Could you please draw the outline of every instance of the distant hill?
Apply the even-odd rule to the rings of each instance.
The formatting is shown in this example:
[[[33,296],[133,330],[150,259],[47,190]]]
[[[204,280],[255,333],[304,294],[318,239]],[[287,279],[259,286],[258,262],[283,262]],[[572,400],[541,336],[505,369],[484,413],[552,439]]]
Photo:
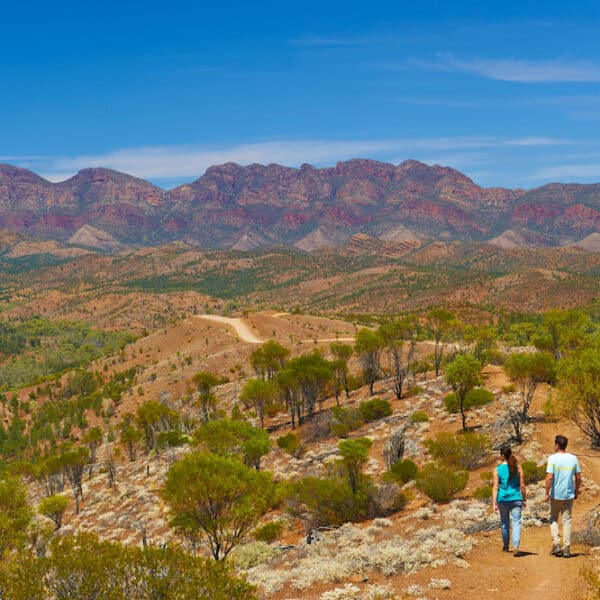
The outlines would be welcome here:
[[[551,184],[528,191],[480,187],[459,171],[438,165],[432,166],[411,160],[396,165],[357,158],[322,170],[306,164],[297,169],[274,164],[242,166],[232,163],[211,167],[198,180],[166,191],[140,179],[108,169],[85,169],[64,182],[52,183],[27,170],[0,164],[0,228],[48,239],[67,241],[104,249],[151,245],[177,240],[205,248],[257,249],[285,245],[308,251],[345,244],[358,233],[400,244],[414,244],[416,240],[467,241],[488,241],[501,247],[547,247],[579,244],[596,249],[595,237],[600,233],[600,185]]]

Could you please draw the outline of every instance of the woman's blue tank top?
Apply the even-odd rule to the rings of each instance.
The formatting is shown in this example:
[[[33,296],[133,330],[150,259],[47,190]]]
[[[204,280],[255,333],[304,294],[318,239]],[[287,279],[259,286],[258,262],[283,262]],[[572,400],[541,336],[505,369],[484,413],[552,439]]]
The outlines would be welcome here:
[[[508,464],[504,463],[497,466],[497,470],[499,482],[497,498],[497,502],[506,502],[523,500],[520,488],[520,481],[518,472],[511,478]]]

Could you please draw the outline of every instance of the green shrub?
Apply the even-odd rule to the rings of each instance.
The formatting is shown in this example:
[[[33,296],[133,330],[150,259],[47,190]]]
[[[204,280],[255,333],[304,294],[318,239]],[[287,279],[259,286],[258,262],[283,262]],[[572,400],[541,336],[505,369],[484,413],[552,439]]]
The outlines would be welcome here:
[[[192,438],[192,445],[196,446],[203,450],[222,456],[233,456],[241,458],[246,465],[259,468],[261,457],[267,454],[271,448],[271,440],[266,430],[254,427],[243,421],[237,421],[222,419],[205,423],[194,432]]]
[[[265,542],[269,544],[273,542],[278,539],[283,531],[284,526],[281,521],[272,521],[265,524],[258,528],[254,532],[254,538],[258,541]]]
[[[456,414],[459,410],[459,403],[457,395],[453,392],[452,392],[445,396],[443,400],[445,405],[446,410],[451,414]]]
[[[342,423],[334,421],[330,425],[330,432],[332,436],[340,438],[346,438],[350,432],[350,427],[346,423]]]
[[[270,403],[264,406],[264,416],[268,417],[269,418],[273,418],[279,414],[282,411],[281,406],[279,403]]]
[[[481,465],[489,456],[491,445],[488,437],[484,435],[471,432],[456,434],[446,432],[437,435],[435,440],[427,440],[425,443],[432,457],[437,460],[451,467],[470,470],[474,469]]]
[[[468,481],[468,473],[465,471],[457,471],[450,467],[433,463],[429,463],[417,474],[416,483],[417,487],[434,501],[442,503],[451,501],[454,495],[465,488]]]
[[[362,377],[357,375],[348,374],[347,379],[348,387],[348,391],[354,391],[359,389],[365,385],[365,383]]]
[[[429,420],[429,416],[423,411],[415,411],[410,417],[410,423],[412,424],[424,422],[428,422]]]
[[[300,449],[301,443],[299,439],[296,435],[292,433],[287,434],[277,438],[277,446],[292,456]]]
[[[245,420],[245,416],[242,412],[238,403],[235,403],[231,411],[231,420],[232,420],[236,421]]]
[[[360,414],[365,422],[373,421],[388,416],[392,415],[392,408],[389,401],[377,397],[370,400],[361,402],[359,408]]]
[[[386,479],[390,479],[404,483],[406,483],[411,480],[415,479],[418,471],[417,465],[412,461],[408,459],[398,460],[391,465],[390,470],[385,475]]]
[[[56,529],[61,528],[63,515],[68,505],[68,500],[65,496],[55,494],[41,500],[38,506],[38,511],[40,514],[49,518],[55,523]]]
[[[467,393],[464,404],[463,409],[467,410],[481,406],[493,401],[494,400],[494,396],[492,392],[483,388],[474,388]],[[453,392],[444,397],[444,401],[447,411],[452,414],[455,414],[459,412],[459,403],[457,395]]]
[[[479,500],[487,502],[492,500],[492,486],[488,485],[483,485],[475,489],[473,493],[473,497]]]
[[[490,390],[483,388],[474,388],[468,392],[466,397],[466,401],[469,406],[469,408],[482,406],[491,402],[494,400],[494,394]]]
[[[524,479],[526,484],[535,483],[545,478],[546,470],[545,464],[538,465],[533,461],[525,461],[521,463],[521,465],[523,471]]]
[[[368,485],[361,485],[354,494],[349,483],[343,479],[307,477],[296,482],[290,486],[288,500],[292,514],[299,516],[305,516],[308,511],[308,522],[311,528],[322,526],[333,525],[341,525],[346,522],[363,520],[367,517],[369,505]]]
[[[349,407],[337,407],[337,406],[332,409],[332,419],[330,425],[330,430],[331,434],[337,437],[343,438],[347,437],[348,433],[357,429],[364,423],[360,413],[357,409]]]
[[[417,385],[412,385],[414,386],[409,387],[406,393],[406,396],[410,397],[411,396],[415,396],[423,392],[424,390],[423,388]]]
[[[506,385],[501,388],[503,393],[505,394],[509,394],[513,393],[517,391],[517,388],[515,384],[508,384],[510,385]]]
[[[122,600],[126,598],[192,598],[202,600],[256,600],[255,589],[243,579],[236,576],[232,565],[192,554],[174,545],[164,547],[152,545],[144,549],[99,540],[90,534],[81,533],[76,536],[56,536],[49,541],[47,555],[39,558],[36,553],[30,552],[11,553],[0,561],[0,586],[2,597],[14,600],[39,600],[48,598],[95,599]],[[273,548],[269,548],[273,554],[278,551]]]

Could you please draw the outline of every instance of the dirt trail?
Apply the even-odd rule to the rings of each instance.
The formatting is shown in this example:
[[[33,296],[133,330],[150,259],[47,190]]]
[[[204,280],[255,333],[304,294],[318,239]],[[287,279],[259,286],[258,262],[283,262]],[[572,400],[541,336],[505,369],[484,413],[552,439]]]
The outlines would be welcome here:
[[[521,546],[526,555],[518,558],[501,551],[501,540],[499,530],[479,536],[478,545],[467,558],[471,568],[462,570],[452,568],[452,572],[443,573],[452,581],[452,598],[467,598],[471,600],[482,600],[490,598],[498,598],[504,600],[517,600],[542,598],[546,600],[580,600],[584,597],[586,586],[580,574],[589,554],[589,547],[572,545],[573,558],[567,559],[549,556],[551,542],[549,525],[540,527],[527,528],[523,531]],[[576,521],[581,515],[582,509],[575,506]]]
[[[548,524],[540,527],[525,528],[522,532],[521,549],[526,552],[525,556],[517,558],[512,555],[501,552],[501,540],[499,530],[478,535],[478,546],[466,557],[472,568],[447,574],[452,581],[452,598],[464,597],[473,600],[482,600],[490,598],[500,598],[504,600],[542,599],[547,600],[580,600],[585,596],[586,586],[581,574],[583,568],[589,562],[590,548],[582,545],[573,544],[571,548],[573,556],[569,559],[550,556],[551,538]],[[600,452],[592,450],[575,427],[563,422],[537,422],[535,426],[534,440],[539,443],[541,452],[552,453],[554,436],[558,433],[566,435],[570,441],[568,449],[579,457],[584,480],[600,482]],[[573,532],[581,529],[586,514],[600,499],[585,491],[575,502],[573,512]],[[548,391],[541,388],[536,395],[531,414],[536,417],[542,415],[542,406]]]
[[[197,315],[196,318],[208,320],[225,325],[234,329],[235,332],[242,341],[252,344],[263,344],[264,340],[255,335],[251,330],[247,323],[241,318],[232,318],[215,315]]]
[[[250,326],[243,319],[204,314],[205,315],[196,315],[195,318],[209,320],[232,328],[242,341],[252,344],[262,344],[266,341],[257,336],[253,333]],[[333,337],[329,338],[322,338],[301,340],[301,343],[311,343],[316,342],[320,343],[329,342],[355,342],[355,337]],[[272,316],[278,317],[289,313],[280,313]]]

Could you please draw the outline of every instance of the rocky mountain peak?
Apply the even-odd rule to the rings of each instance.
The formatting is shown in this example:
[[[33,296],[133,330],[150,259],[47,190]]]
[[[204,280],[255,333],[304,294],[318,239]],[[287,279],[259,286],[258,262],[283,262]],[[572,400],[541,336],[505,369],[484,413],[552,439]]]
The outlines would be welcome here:
[[[357,233],[404,243],[408,231],[412,240],[492,240],[499,245],[566,245],[600,232],[600,185],[552,184],[528,191],[480,187],[464,174],[452,168],[407,159],[399,165],[359,158],[337,163],[334,167],[320,168],[304,163],[299,169],[276,164],[243,166],[232,162],[210,167],[199,179],[166,192],[144,180],[106,168],[87,168],[65,181],[53,184],[27,170],[0,164],[0,228],[67,240],[86,225],[113,237],[115,242],[140,244],[188,239],[207,247],[244,248],[283,244],[308,249],[341,244]]]

